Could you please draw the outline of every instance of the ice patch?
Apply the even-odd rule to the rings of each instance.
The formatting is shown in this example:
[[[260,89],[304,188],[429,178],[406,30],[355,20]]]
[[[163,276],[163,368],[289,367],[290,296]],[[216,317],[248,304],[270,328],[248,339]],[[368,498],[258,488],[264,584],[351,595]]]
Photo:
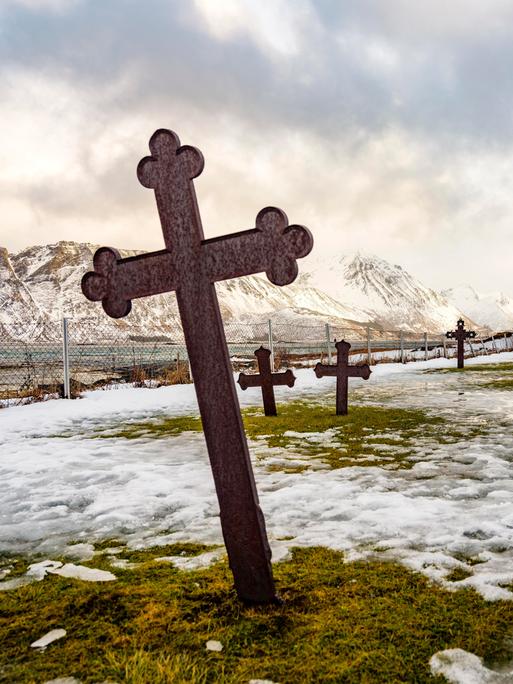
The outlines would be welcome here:
[[[62,629],[54,629],[49,632],[42,637],[31,644],[31,648],[45,649],[48,645],[57,640],[62,638],[67,634],[66,630]]]
[[[56,574],[63,577],[68,578],[78,579],[91,582],[98,582],[113,581],[117,579],[115,575],[112,572],[69,563],[62,566],[61,568],[49,570],[52,574]]]
[[[206,642],[206,650],[217,652],[221,652],[223,650],[223,646],[221,642],[214,640],[210,640]]]
[[[184,556],[180,555],[172,556],[165,556],[156,558],[155,561],[160,562],[170,562],[177,568],[181,570],[186,570],[190,571],[208,567],[224,556],[226,553],[224,547],[219,549],[194,556]]]
[[[17,588],[36,581],[42,581],[47,574],[56,574],[68,578],[79,579],[85,581],[97,582],[112,581],[117,579],[115,575],[107,571],[69,563],[64,565],[61,561],[45,560],[40,562],[30,565],[24,576],[19,577],[4,581],[0,581],[0,590],[9,590]]]
[[[454,684],[512,684],[513,680],[513,670],[506,672],[499,672],[493,671],[485,667],[481,658],[473,654],[462,649],[457,648],[444,650],[433,655],[430,660],[431,673],[435,676],[440,675],[444,676],[449,683]]]
[[[94,545],[89,543],[79,543],[67,546],[63,551],[63,555],[73,560],[77,560],[86,561],[90,560],[94,557],[95,553]]]

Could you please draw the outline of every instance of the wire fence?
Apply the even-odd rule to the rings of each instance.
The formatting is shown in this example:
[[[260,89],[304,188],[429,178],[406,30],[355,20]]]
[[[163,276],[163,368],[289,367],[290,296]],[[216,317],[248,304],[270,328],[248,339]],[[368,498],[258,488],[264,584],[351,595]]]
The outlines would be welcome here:
[[[21,339],[14,327],[0,326],[0,407],[57,397],[72,397],[84,390],[130,383],[139,386],[157,386],[191,381],[183,331],[178,327],[167,335],[148,336],[131,334],[130,327],[114,325],[104,319],[64,319],[47,325],[36,334],[24,335]],[[334,362],[336,358],[335,340],[344,339],[351,343],[352,363],[410,362],[444,356],[450,358],[456,355],[455,343],[442,333],[415,334],[404,331],[384,331],[369,327],[344,328],[321,321],[309,324],[286,321],[269,321],[253,323],[225,323],[225,331],[231,360],[235,371],[249,368],[255,365],[254,351],[261,345],[271,349],[275,369],[290,367],[313,366],[317,361]],[[466,357],[513,349],[512,332],[507,331],[480,339],[469,340],[465,346]]]

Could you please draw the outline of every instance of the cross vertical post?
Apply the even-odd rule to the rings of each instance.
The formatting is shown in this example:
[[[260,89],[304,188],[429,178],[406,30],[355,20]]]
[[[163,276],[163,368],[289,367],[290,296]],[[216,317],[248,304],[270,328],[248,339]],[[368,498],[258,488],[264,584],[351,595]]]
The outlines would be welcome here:
[[[336,391],[336,415],[347,415],[348,411],[348,377],[360,377],[366,381],[372,373],[368,364],[358,366],[349,364],[349,352],[351,345],[343,340],[335,343],[337,351],[337,364],[331,365],[317,363],[314,369],[315,374],[319,378],[326,376],[333,376],[337,378]]]
[[[464,341],[467,339],[473,339],[476,335],[475,331],[467,331],[464,327],[464,323],[463,319],[459,319],[455,331],[448,331],[446,334],[446,338],[451,339],[457,339],[457,366],[460,370],[464,368]]]
[[[89,300],[101,302],[106,313],[116,319],[130,313],[132,299],[166,292],[175,291],[219,504],[221,526],[238,597],[247,602],[268,603],[277,600],[270,561],[271,554],[257,492],[235,387],[225,334],[214,282],[265,271],[270,281],[277,285],[287,285],[296,278],[298,271],[296,260],[308,254],[314,244],[310,232],[302,226],[290,225],[284,211],[268,206],[257,215],[255,228],[212,239],[204,238],[193,182],[203,169],[203,158],[199,150],[188,145],[181,146],[177,135],[168,129],[158,129],[150,139],[151,156],[143,158],[138,166],[137,175],[142,185],[154,190],[166,249],[123,259],[114,249],[102,248],[94,255],[94,271],[86,274],[82,281],[82,291]]]

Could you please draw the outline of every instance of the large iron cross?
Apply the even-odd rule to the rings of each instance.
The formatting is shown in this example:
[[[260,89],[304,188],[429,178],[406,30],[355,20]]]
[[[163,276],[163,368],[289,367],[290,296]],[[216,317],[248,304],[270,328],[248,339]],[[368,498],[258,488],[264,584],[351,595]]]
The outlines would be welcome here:
[[[460,370],[464,368],[464,341],[467,339],[473,339],[476,335],[475,331],[467,331],[464,327],[464,322],[462,318],[457,321],[457,326],[455,331],[448,331],[445,336],[449,339],[457,339],[457,366]]]
[[[319,378],[326,376],[336,376],[337,380],[336,389],[336,415],[347,415],[348,411],[348,377],[360,377],[366,380],[370,377],[371,371],[368,364],[358,366],[349,364],[349,352],[351,345],[343,340],[335,343],[337,351],[337,361],[336,365],[332,365],[317,363],[314,369],[315,374]]]
[[[295,381],[295,377],[290,369],[281,373],[273,373],[270,364],[271,351],[262,346],[253,353],[257,358],[259,374],[250,374],[240,373],[238,382],[242,390],[246,390],[249,387],[261,387],[264,407],[264,412],[266,416],[276,416],[277,414],[274,392],[274,386],[279,385],[286,385],[293,388]]]
[[[220,509],[221,526],[238,597],[249,602],[272,602],[276,596],[270,560],[271,555],[257,493],[239,407],[227,345],[215,288],[215,282],[265,271],[270,281],[277,285],[287,285],[296,278],[298,271],[296,259],[306,256],[313,246],[312,236],[306,227],[288,224],[287,216],[279,209],[267,206],[257,214],[256,228],[213,239],[205,239],[192,180],[203,171],[204,160],[200,151],[188,145],[181,146],[178,136],[170,130],[158,129],[149,141],[151,156],[141,159],[136,173],[143,186],[154,189],[165,243],[164,250],[123,259],[114,249],[100,248],[94,256],[94,272],[87,273],[82,280],[82,291],[91,301],[101,301],[106,314],[117,319],[130,313],[132,299],[175,290]]]

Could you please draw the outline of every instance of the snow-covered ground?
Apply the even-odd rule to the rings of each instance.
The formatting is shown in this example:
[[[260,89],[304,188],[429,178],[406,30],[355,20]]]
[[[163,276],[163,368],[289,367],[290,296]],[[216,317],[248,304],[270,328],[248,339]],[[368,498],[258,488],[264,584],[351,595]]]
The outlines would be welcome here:
[[[502,585],[513,583],[513,392],[484,390],[476,374],[425,374],[422,370],[455,366],[453,360],[438,359],[406,365],[386,364],[374,367],[370,381],[353,380],[352,399],[386,406],[423,408],[460,426],[485,425],[482,436],[454,444],[418,443],[418,462],[410,469],[388,469],[380,467],[352,467],[335,470],[314,468],[293,474],[270,470],[262,455],[262,445],[251,445],[257,484],[276,560],[284,556],[291,545],[324,545],[347,551],[349,559],[376,553],[385,558],[394,558],[440,581],[454,568],[463,567],[473,574],[451,586],[474,585],[487,599],[513,598]],[[49,555],[60,552],[72,540],[88,541],[121,535],[133,546],[182,541],[221,543],[218,508],[203,434],[190,432],[161,439],[150,438],[128,439],[107,436],[109,432],[130,423],[172,415],[198,413],[193,386],[185,385],[149,389],[122,388],[87,393],[78,401],[55,401],[0,410],[0,551],[38,551]],[[294,389],[277,388],[277,401],[333,394],[334,378],[317,379],[311,369],[294,371],[298,379]],[[504,353],[468,360],[467,364],[513,361],[513,353]],[[238,393],[242,405],[260,405],[260,392],[257,388]],[[463,558],[478,558],[481,563],[467,567]]]

